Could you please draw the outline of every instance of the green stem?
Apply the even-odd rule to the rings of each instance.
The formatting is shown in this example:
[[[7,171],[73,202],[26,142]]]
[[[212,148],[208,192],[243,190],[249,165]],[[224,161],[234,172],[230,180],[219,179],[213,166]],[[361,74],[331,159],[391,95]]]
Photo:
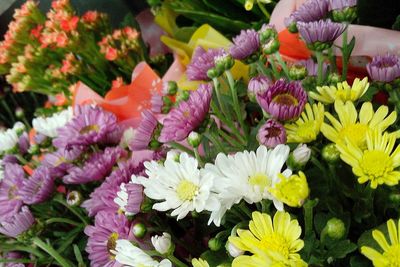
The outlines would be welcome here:
[[[244,147],[243,143],[242,145],[241,143],[230,136],[222,130],[220,129],[218,129],[218,131],[219,135],[223,138],[229,143],[233,146],[237,147],[239,149],[243,149]]]
[[[200,167],[204,167],[204,162],[202,158],[199,153],[198,147],[197,147],[193,148],[193,149],[195,156],[195,157],[198,162]]]
[[[285,75],[288,79],[290,79],[289,72],[288,68],[286,64],[280,55],[279,51],[275,53],[274,56],[279,63],[282,68],[283,71]]]
[[[322,85],[323,81],[323,55],[321,51],[315,51],[316,56],[318,65],[317,78],[317,85]]]
[[[189,154],[190,155],[195,156],[195,153],[191,149],[184,146],[178,143],[174,142],[170,142],[167,144],[173,148],[180,150]]]
[[[220,141],[219,139],[218,141],[218,136],[213,135],[215,134],[209,133],[205,133],[205,137],[209,139],[216,147],[218,150],[225,154],[226,154],[226,152],[225,148]]]
[[[336,58],[333,52],[333,48],[331,46],[328,50],[328,57],[330,62],[330,66],[331,70],[330,68],[331,73],[333,73],[337,72],[336,59]]]
[[[213,78],[214,87],[214,91],[215,91],[218,103],[219,106],[223,114],[228,118],[230,117],[228,113],[222,100],[222,96],[220,90],[220,84],[218,80],[218,78]]]
[[[307,200],[305,204],[303,205],[304,211],[305,229],[305,237],[308,237],[312,235],[313,231],[313,209],[318,203],[318,199],[314,199],[316,200]]]
[[[29,163],[22,155],[18,154],[14,154],[15,157],[19,160],[21,164],[25,165],[29,165]]]
[[[52,246],[45,243],[40,239],[38,237],[34,237],[36,238],[33,238],[33,244],[37,246],[43,250],[47,253],[53,258],[63,267],[71,267],[71,264],[56,251]]]
[[[234,110],[238,119],[240,125],[242,129],[245,134],[245,139],[247,139],[247,133],[246,135],[247,129],[247,127],[244,121],[241,110],[238,97],[237,90],[235,86],[235,82],[232,74],[228,69],[225,73],[228,80],[228,83],[231,91],[233,103]]]
[[[1,103],[4,108],[9,115],[12,121],[15,121],[15,118],[13,113],[7,103],[4,98],[2,100],[1,98]]]
[[[343,31],[342,42],[342,79],[343,81],[347,79],[348,65],[349,56],[348,49],[348,42],[347,44],[348,36],[348,25],[346,25],[346,28],[344,32]]]
[[[270,14],[266,9],[263,4],[259,1],[257,1],[258,6],[265,16],[267,21],[271,20],[270,19]]]
[[[280,74],[277,68],[273,58],[269,58],[268,60],[270,64],[273,71],[273,73],[276,79],[279,79],[280,78]]]
[[[65,218],[52,218],[47,220],[46,219],[45,224],[48,225],[54,223],[64,223],[76,226],[80,226],[82,224],[77,222],[76,222],[72,220]]]
[[[181,261],[173,255],[169,255],[168,258],[176,267],[188,267],[188,265],[187,265]]]
[[[74,209],[74,207],[72,207],[65,202],[65,201],[60,199],[54,198],[54,202],[55,201],[63,205],[64,206],[80,219],[84,224],[85,226],[89,224],[89,223],[86,218],[79,213],[79,212]]]
[[[261,74],[268,76],[270,77],[268,78],[271,78],[268,72],[268,69],[267,69],[262,61],[258,60],[257,62],[256,60],[256,65],[259,71],[260,73],[261,71]]]

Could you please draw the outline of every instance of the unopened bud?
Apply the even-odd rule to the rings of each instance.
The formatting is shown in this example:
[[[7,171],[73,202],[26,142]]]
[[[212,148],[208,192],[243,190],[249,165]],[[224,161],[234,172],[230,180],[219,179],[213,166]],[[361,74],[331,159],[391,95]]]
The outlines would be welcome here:
[[[30,153],[32,155],[38,155],[40,153],[40,149],[39,145],[35,144],[33,146],[32,144],[29,148],[28,153]]]
[[[245,251],[241,250],[234,245],[230,242],[228,241],[226,244],[226,249],[231,256],[235,258],[244,254],[244,252]]]
[[[295,150],[293,152],[293,157],[296,163],[303,165],[305,165],[309,160],[311,156],[311,149],[305,144],[299,144]]]
[[[327,145],[322,149],[322,158],[326,161],[330,163],[334,163],[338,161],[340,157],[340,153],[336,147],[336,144],[332,143]]]
[[[276,38],[270,38],[269,40],[265,42],[262,46],[262,50],[264,54],[269,55],[274,53],[278,51],[280,46],[280,43],[278,39]]]
[[[326,233],[330,238],[335,239],[340,239],[345,235],[346,229],[345,225],[343,221],[337,218],[331,218],[327,223],[323,231],[326,231]]]
[[[66,201],[69,206],[77,206],[81,204],[82,200],[82,195],[77,191],[71,191],[67,194],[66,199]]]
[[[21,107],[17,107],[15,111],[15,114],[18,119],[22,119],[23,118],[25,114],[24,115],[24,111]]]
[[[201,141],[201,135],[200,135],[196,132],[192,131],[189,135],[187,139],[189,144],[193,147],[196,148],[200,145]]]
[[[137,224],[133,225],[132,230],[133,235],[138,238],[142,238],[146,235],[147,231],[147,227],[142,223],[135,223]]]
[[[217,250],[221,249],[222,245],[223,245],[222,241],[218,238],[211,238],[208,242],[208,247],[209,247],[211,251],[219,251]]]
[[[330,73],[328,76],[328,83],[331,84],[335,85],[340,82],[341,82],[341,76],[337,73]]]
[[[301,80],[305,78],[308,74],[307,68],[305,66],[296,64],[289,69],[289,75],[292,80]]]
[[[151,237],[151,241],[156,251],[163,255],[167,255],[173,253],[174,247],[171,241],[171,235],[168,233],[164,232],[162,236],[158,236],[158,235]]]
[[[231,55],[227,54],[223,54],[225,55],[219,56],[214,58],[215,66],[218,71],[222,73],[223,72],[232,68],[235,62]]]
[[[167,86],[167,94],[171,96],[175,95],[177,93],[178,87],[176,82],[174,81],[168,81]]]
[[[333,10],[332,13],[332,17],[334,21],[339,22],[346,22],[350,23],[357,18],[357,10],[356,6],[352,6],[354,7],[347,7],[343,9],[339,10]]]

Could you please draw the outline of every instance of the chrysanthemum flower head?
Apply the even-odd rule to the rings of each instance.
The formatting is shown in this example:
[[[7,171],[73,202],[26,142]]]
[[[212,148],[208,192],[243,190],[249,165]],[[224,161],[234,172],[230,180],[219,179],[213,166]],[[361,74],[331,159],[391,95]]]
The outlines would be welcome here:
[[[304,242],[299,238],[301,234],[301,228],[296,220],[291,220],[289,213],[280,211],[275,213],[273,220],[270,215],[256,211],[252,215],[252,219],[249,224],[249,230],[237,230],[238,236],[230,236],[229,241],[238,248],[252,254],[245,256],[246,255],[236,257],[231,266],[238,267],[246,260],[248,266],[259,266],[255,263],[263,262],[259,260],[261,259],[272,264],[268,266],[281,262],[282,266],[287,266],[283,264],[292,264],[288,266],[301,266],[305,265],[292,265],[303,261],[298,253],[304,246]],[[266,266],[264,264],[260,266]]]
[[[200,46],[198,46],[193,53],[192,59],[189,65],[188,63],[186,74],[189,80],[201,80],[206,81],[211,79],[207,76],[207,71],[215,67],[215,63],[214,59],[219,56],[223,55],[225,52],[225,50],[221,48],[219,49],[215,49],[211,48],[206,51],[205,49]]]
[[[43,166],[39,166],[35,171],[32,176],[25,180],[24,179],[23,185],[20,191],[21,196],[25,204],[35,204],[43,202],[48,199],[53,192],[54,186],[54,179],[52,176],[51,170],[48,168]]]
[[[195,211],[200,212],[204,210],[212,211],[219,208],[219,204],[215,194],[211,192],[214,182],[214,177],[202,174],[198,168],[198,163],[196,159],[190,157],[185,153],[181,153],[178,162],[168,157],[163,165],[153,161],[145,163],[147,177],[138,177],[132,176],[132,182],[143,185],[145,195],[152,199],[163,201],[153,205],[153,209],[161,211],[173,210],[171,216],[177,216],[177,221],[183,218],[191,211]]]
[[[259,36],[258,32],[252,29],[249,29],[245,30],[241,30],[240,34],[233,38],[233,44],[230,48],[230,53],[232,57],[239,60],[243,60],[247,58],[258,51],[260,44]]]
[[[305,106],[305,109],[302,113],[299,119],[292,123],[285,124],[285,127],[287,135],[287,143],[308,143],[314,141],[317,137],[320,131],[322,125],[324,121],[324,105],[320,103],[315,104],[311,105],[308,102]]]
[[[347,140],[361,148],[366,148],[366,137],[369,130],[377,128],[383,131],[385,130],[394,123],[397,117],[397,113],[394,111],[388,115],[389,111],[388,106],[380,106],[376,112],[373,111],[372,103],[368,102],[364,102],[358,114],[355,104],[350,101],[345,102],[341,101],[336,101],[334,105],[338,118],[337,119],[329,113],[325,111],[325,115],[331,124],[324,123],[321,128],[323,135],[332,142],[337,144]]]
[[[288,82],[282,79],[280,79],[266,91],[258,94],[257,96],[257,100],[261,107],[273,117],[279,120],[292,120],[297,118],[301,113],[307,101],[307,94],[299,82]]]
[[[372,235],[374,239],[380,247],[382,251],[378,251],[373,248],[365,246],[361,247],[361,253],[369,259],[370,259],[375,267],[393,267],[400,266],[400,220],[398,220],[398,225],[392,218],[387,222],[387,226],[389,237],[389,243],[384,235],[381,231],[377,230],[373,230]]]
[[[257,137],[257,139],[261,145],[264,145],[270,148],[273,148],[280,144],[285,144],[287,139],[286,137],[286,133],[285,129],[282,124],[272,119],[270,119],[263,125],[261,127],[258,132]]]
[[[395,169],[400,166],[400,146],[398,146],[394,149],[396,138],[395,134],[383,133],[378,129],[368,131],[366,134],[366,150],[362,145],[361,147],[352,141],[353,140],[346,139],[346,143],[337,143],[337,147],[341,154],[341,159],[351,166],[354,174],[358,177],[358,182],[361,183],[370,182],[371,188],[375,189],[379,185],[385,184],[391,186],[398,184],[400,177],[400,172]]]
[[[372,80],[376,81],[389,83],[396,79],[396,78],[400,77],[400,57],[395,55],[388,54],[383,56],[375,56],[370,63],[367,64],[367,69],[368,73]]]
[[[290,177],[286,177],[281,174],[279,176],[280,180],[274,187],[270,189],[271,194],[279,200],[289,206],[294,207],[301,207],[309,195],[309,189],[306,177],[303,172],[300,171],[298,175],[291,175]]]
[[[243,199],[250,204],[258,202],[264,199],[268,199],[273,200],[275,207],[279,210],[283,210],[283,203],[271,195],[269,189],[273,187],[280,181],[279,174],[281,173],[288,178],[292,173],[288,168],[282,172],[282,168],[288,157],[290,149],[287,145],[278,145],[273,149],[269,149],[264,146],[260,146],[256,152],[252,151],[239,152],[233,155],[218,154],[214,164],[206,164],[204,171],[206,175],[214,177],[215,183],[213,190],[218,193],[218,198],[221,204],[220,209],[212,212],[209,223],[213,222],[218,226],[226,211],[230,209],[233,205],[238,203]]]
[[[0,224],[0,233],[1,233],[7,236],[16,238],[18,236],[29,229],[34,223],[35,219],[27,206],[23,206],[11,219],[5,221],[1,221]]]
[[[365,94],[369,87],[368,78],[366,77],[362,80],[356,78],[351,86],[345,81],[337,84],[337,86],[317,86],[317,92],[309,92],[310,97],[325,104],[329,104],[333,103],[338,100],[344,101],[355,101],[362,97]]]

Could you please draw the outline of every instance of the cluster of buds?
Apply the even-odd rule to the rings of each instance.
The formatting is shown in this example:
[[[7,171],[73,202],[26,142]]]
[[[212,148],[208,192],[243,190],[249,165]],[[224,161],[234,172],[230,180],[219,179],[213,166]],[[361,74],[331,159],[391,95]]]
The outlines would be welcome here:
[[[259,35],[260,43],[262,51],[265,55],[269,55],[274,53],[278,51],[280,46],[280,43],[278,39],[278,35],[276,30],[274,26],[265,23],[259,31]]]
[[[62,66],[60,69],[61,73],[65,75],[72,74],[77,74],[75,73],[79,72],[79,64],[78,60],[73,53],[68,53],[65,57],[65,58],[62,62]]]
[[[100,48],[100,52],[105,55],[105,58],[110,61],[114,61],[127,55],[131,52],[136,52],[140,49],[139,38],[139,33],[134,29],[130,27],[124,27],[126,28],[116,30],[110,35],[105,36],[99,44]]]

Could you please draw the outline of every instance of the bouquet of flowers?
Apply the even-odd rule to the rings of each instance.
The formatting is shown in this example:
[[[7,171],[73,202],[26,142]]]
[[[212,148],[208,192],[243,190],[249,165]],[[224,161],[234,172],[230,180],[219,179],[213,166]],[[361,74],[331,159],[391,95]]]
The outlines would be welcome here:
[[[0,134],[1,171],[0,194],[0,241],[1,263],[37,266],[198,266],[396,266],[400,265],[399,172],[400,161],[399,128],[397,120],[400,73],[400,57],[388,54],[374,57],[366,67],[369,77],[358,77],[348,81],[348,65],[356,40],[347,41],[346,33],[349,23],[355,18],[356,2],[309,0],[289,17],[287,24],[291,31],[297,31],[312,55],[309,59],[290,63],[282,58],[278,33],[273,25],[264,24],[258,29],[245,29],[233,38],[229,47],[196,47],[186,68],[185,77],[199,84],[195,91],[182,90],[175,81],[165,81],[161,92],[153,91],[151,100],[138,100],[135,107],[145,107],[137,123],[131,123],[118,117],[103,103],[74,106],[48,117],[36,117],[32,123],[34,132],[19,123]],[[125,61],[113,52],[114,36],[110,35],[101,42],[101,50],[116,60]],[[333,51],[333,43],[342,36],[341,60],[336,60]],[[234,67],[241,64],[247,65],[241,79],[231,73]],[[121,30],[116,36],[136,35],[131,31]],[[158,80],[150,81],[151,89]]]

